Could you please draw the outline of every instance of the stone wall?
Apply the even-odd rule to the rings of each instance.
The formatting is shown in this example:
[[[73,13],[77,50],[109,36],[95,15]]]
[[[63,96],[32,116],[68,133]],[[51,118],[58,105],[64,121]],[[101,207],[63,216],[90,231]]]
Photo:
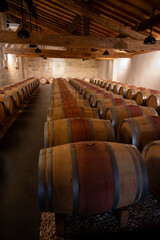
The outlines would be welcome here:
[[[17,68],[15,68],[16,56],[14,55],[10,55],[9,53],[8,57],[6,54],[3,54],[3,47],[5,47],[5,45],[4,43],[0,43],[0,87],[7,85],[14,82],[19,81],[23,78],[22,69],[21,58],[17,59],[19,63],[19,67]],[[0,13],[0,29],[6,29],[5,19],[5,15],[4,13]],[[7,67],[4,67],[4,61],[5,59],[7,63]]]
[[[45,60],[41,58],[24,58],[25,72],[25,78],[32,77],[30,76],[45,77],[47,78],[52,77],[60,77],[58,76],[65,77],[81,77],[79,78],[87,77],[91,78],[92,77],[98,77],[99,75],[99,62],[94,60],[91,60],[83,61],[79,59],[55,59],[49,58]]]
[[[3,53],[3,48],[4,44],[1,43],[0,46],[0,87],[13,83],[17,81],[19,81],[23,79],[22,68],[22,63],[21,58],[19,58],[17,59],[19,63],[19,67],[16,69],[15,67],[16,57],[17,56],[8,54],[7,58]],[[4,67],[4,60],[7,59],[8,59],[7,64],[7,68]]]

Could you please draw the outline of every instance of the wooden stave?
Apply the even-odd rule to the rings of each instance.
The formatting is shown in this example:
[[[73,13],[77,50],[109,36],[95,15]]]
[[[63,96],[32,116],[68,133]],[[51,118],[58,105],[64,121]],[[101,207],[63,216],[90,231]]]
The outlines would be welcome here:
[[[128,144],[132,144],[136,146],[141,152],[147,143],[153,141],[160,139],[160,129],[158,129],[159,124],[156,123],[156,121],[159,122],[160,120],[160,116],[142,116],[144,117],[140,117],[125,119],[122,121],[121,122],[118,127],[117,136],[118,142],[120,142]],[[126,129],[125,125],[128,125],[129,129]],[[142,129],[146,129],[145,131]],[[147,135],[145,134],[147,131]]]
[[[114,105],[116,106],[116,104],[115,101],[120,102],[121,100],[121,104],[119,102],[117,105],[123,105],[127,105],[127,101],[128,101],[127,99],[119,98],[114,98],[112,99],[101,99],[97,101],[97,108],[99,113],[99,117],[103,119],[105,119],[106,113],[107,108],[110,107],[114,106]],[[130,101],[132,101],[132,104],[136,104],[137,103],[133,100],[129,100]],[[107,101],[108,100],[110,101]],[[130,103],[131,105],[131,102]]]
[[[11,95],[0,94],[0,101],[4,102],[7,112],[8,117],[9,116],[13,116],[15,112],[15,106],[13,98]]]
[[[54,146],[71,143],[73,142],[92,141],[105,141],[114,142],[115,140],[115,133],[110,121],[91,118],[66,118],[64,119],[56,120],[48,122],[45,122],[44,129],[44,148],[52,147]]]
[[[154,196],[160,201],[160,164],[159,158],[160,146],[160,140],[156,140],[158,141],[152,141],[147,144],[144,148],[142,152],[143,159],[144,159],[147,171],[148,179],[148,187]]]
[[[7,112],[4,102],[0,101],[0,127],[3,128],[1,127],[5,126],[7,119]]]
[[[80,143],[72,143],[41,150],[39,157],[39,203],[41,211],[48,211],[63,214],[74,214],[87,215],[105,212],[118,208],[123,207],[141,200],[146,196],[148,183],[145,165],[142,157],[137,148],[131,145],[106,142],[82,142]],[[101,161],[97,161],[99,155],[104,151],[104,153],[108,152],[112,159],[111,169],[109,171],[110,172],[114,171],[115,191],[115,195],[111,197],[112,191],[106,195],[110,198],[109,204],[106,200],[104,210],[100,203],[97,207],[97,201],[103,203],[103,197],[98,196],[98,200],[94,203],[95,195],[91,195],[90,199],[93,199],[93,203],[82,201],[84,197],[78,198],[83,195],[79,193],[79,181],[81,181],[82,175],[79,170],[79,162],[75,156],[76,156],[80,159],[77,149],[83,150],[83,156],[87,155],[87,159],[92,157],[92,164],[90,168],[86,168],[88,176],[88,171],[91,168],[89,175],[92,174],[92,170],[93,162],[96,163],[96,172],[100,169],[105,172],[106,168],[98,166]],[[130,177],[129,171],[134,178],[136,184],[138,185],[132,183],[130,186],[130,179],[124,177],[127,173]],[[57,161],[55,163],[60,171],[59,173],[54,169],[52,174],[50,169],[53,169],[53,162],[57,157]],[[121,156],[117,150],[117,149],[121,149],[128,157]],[[103,180],[103,173],[95,176],[96,182],[100,182],[99,177],[101,174]],[[90,157],[86,154],[94,149],[96,149],[93,155]],[[57,182],[55,178],[61,176],[60,183],[58,183],[59,188],[56,187]],[[46,156],[49,161],[46,166],[48,166],[48,171],[45,171]],[[83,164],[87,164],[91,161],[83,158]],[[125,169],[120,164],[125,161],[126,166]],[[101,146],[101,151],[97,151],[97,146]],[[96,194],[100,193],[98,185]],[[62,168],[65,168],[65,177],[63,173]],[[70,184],[67,188],[63,185],[65,181],[65,185]],[[52,189],[54,189],[56,193],[51,193]],[[52,183],[51,176],[55,177]],[[65,192],[67,196],[63,194],[63,187]],[[87,194],[85,189],[83,194]],[[125,186],[122,190],[121,185]],[[48,181],[44,182],[47,177]],[[62,157],[64,153],[66,157]],[[44,171],[46,172],[46,176],[44,175]],[[128,191],[131,193],[128,196]],[[59,157],[59,150],[61,155]],[[138,186],[136,190],[134,187]],[[105,162],[107,158],[105,154],[106,159],[104,160]],[[88,200],[86,195],[85,199]],[[108,171],[104,175],[108,174]],[[81,187],[82,191],[83,187]]]
[[[104,119],[110,120],[115,130],[117,130],[119,124],[122,120],[135,117],[144,116],[156,116],[158,115],[155,109],[146,107],[144,107],[137,105],[123,105],[121,106],[115,106],[107,108],[106,113],[106,118]],[[135,111],[137,112],[134,112]],[[121,115],[122,114],[124,115]]]
[[[82,117],[91,118],[95,118],[99,119],[99,117],[97,109],[93,108],[82,107],[78,106],[74,106],[72,105],[65,109],[64,107],[62,110],[62,111],[57,112],[56,108],[52,108],[48,109],[47,114],[47,121],[49,121],[61,119],[65,118]],[[78,111],[80,112],[74,112],[74,109]],[[70,113],[67,112],[70,111]],[[73,113],[72,111],[73,109]]]

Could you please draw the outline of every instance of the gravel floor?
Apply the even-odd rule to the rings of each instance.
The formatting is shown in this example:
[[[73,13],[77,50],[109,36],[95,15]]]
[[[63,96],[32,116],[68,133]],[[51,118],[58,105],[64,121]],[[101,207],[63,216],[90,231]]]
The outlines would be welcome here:
[[[156,234],[160,232],[160,202],[154,197],[149,190],[146,197],[143,201],[128,206],[129,210],[130,210],[128,222],[126,227],[122,229],[120,228],[117,220],[113,212],[113,211],[108,212],[103,214],[99,214],[91,216],[75,216],[67,215],[65,219],[65,233],[63,237],[55,237],[55,213],[42,213],[41,215],[40,238],[40,240],[63,239],[106,239],[106,237],[115,234],[121,234],[125,235],[127,233],[133,235],[134,233],[138,234],[143,233],[147,234],[152,233]]]

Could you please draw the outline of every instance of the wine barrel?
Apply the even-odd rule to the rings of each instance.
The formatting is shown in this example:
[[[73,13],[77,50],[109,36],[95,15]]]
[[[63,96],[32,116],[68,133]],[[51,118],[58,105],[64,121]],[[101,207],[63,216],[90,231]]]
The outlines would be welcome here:
[[[20,97],[21,103],[24,103],[25,99],[25,95],[24,91],[22,87],[12,87],[13,92],[14,91],[17,91],[19,93]]]
[[[40,79],[40,84],[42,84],[43,85],[48,83],[47,79],[43,77],[41,78]]]
[[[114,209],[120,208],[139,201],[145,198],[147,191],[148,184],[147,173],[143,158],[135,146],[117,143],[114,143],[99,141],[93,142],[79,142],[57,146],[41,150],[39,155],[38,190],[40,211],[49,211],[62,214],[70,214],[89,215],[107,212]]]
[[[142,116],[144,117],[139,117],[126,119],[124,120],[119,124],[117,138],[118,136],[118,141],[123,143],[132,144],[136,146],[139,150],[143,150],[144,146],[149,142],[160,139],[160,116]]]
[[[125,105],[129,104],[130,105],[137,105],[135,101],[133,100],[129,100],[117,98],[113,98],[111,99],[102,99],[97,101],[97,107],[99,115],[99,117],[105,119],[106,114],[106,110],[108,107],[117,106]]]
[[[61,108],[57,110],[57,108],[52,108],[48,109],[47,114],[47,121],[58,120],[58,119],[69,118],[81,117],[92,118],[96,118],[98,119],[99,117],[97,109],[93,108],[84,107],[76,106],[75,106],[72,105],[62,109]]]
[[[51,94],[51,99],[56,99],[57,100],[62,98],[65,99],[69,99],[73,98],[82,99],[82,96],[78,93],[73,92],[75,93],[71,93],[67,91],[66,93],[55,93]]]
[[[115,106],[107,108],[106,113],[106,119],[111,121],[112,125],[113,126],[115,130],[117,130],[119,123],[126,118],[130,118],[142,116],[156,116],[158,115],[155,109],[150,107],[144,107],[136,105],[124,105],[120,106]]]
[[[10,90],[5,90],[5,92],[3,92],[7,95],[11,95],[13,98],[16,110],[17,109],[19,109],[21,105],[21,101],[19,92],[18,91]]]
[[[130,88],[127,90],[126,98],[131,100],[134,99],[135,99],[136,93],[138,93],[140,90],[137,88],[134,89]]]
[[[150,190],[157,199],[160,200],[160,140],[156,140],[158,141],[153,141],[147,144],[144,148],[142,153],[145,163],[147,169],[148,181],[148,186]]]
[[[50,108],[52,108],[56,107],[56,108],[60,107],[61,108],[65,108],[71,105],[75,106],[86,107],[90,107],[90,105],[88,101],[83,99],[77,99],[73,98],[71,99],[67,99],[69,100],[64,99],[52,100],[51,101]]]
[[[12,89],[15,88],[19,88],[17,89],[22,88],[23,90],[25,99],[29,99],[30,95],[30,91],[28,87],[23,84],[21,85],[17,84],[13,84],[15,85],[12,85]]]
[[[12,96],[3,94],[0,94],[0,101],[2,101],[4,103],[7,110],[7,115],[11,116],[14,115],[15,111],[15,106],[14,101]]]
[[[119,95],[123,96],[125,98],[127,94],[127,92],[130,88],[130,86],[128,85],[122,85],[124,86],[120,86],[119,91]],[[132,101],[132,98],[131,99]]]
[[[54,80],[53,76],[52,78],[51,76],[48,80],[49,83],[52,84]]]
[[[140,91],[136,93],[135,100],[136,101],[138,105],[147,105],[147,100],[148,98],[151,94],[149,90],[144,90],[146,91]]]
[[[123,98],[122,96],[115,94],[114,93],[110,91],[106,91],[105,93],[101,94],[96,94],[98,93],[94,94],[91,94],[89,100],[90,106],[93,107],[97,107],[97,101],[100,99],[104,99],[119,98]]]
[[[160,94],[151,94],[148,99],[147,102],[147,106],[150,107],[154,107],[152,108],[157,109],[158,106],[160,106]]]
[[[23,87],[25,94],[26,99],[30,99],[31,95],[32,95],[31,91],[30,86],[26,84],[22,84],[21,86]],[[17,85],[16,84],[16,86],[17,86]]]
[[[108,88],[108,86],[110,82],[109,80],[107,81],[103,81],[103,83],[102,87],[107,90]]]
[[[115,84],[113,87],[113,93],[115,94],[119,94],[120,86],[121,88],[122,84]]]
[[[113,91],[114,84],[115,85],[119,84],[116,82],[110,82],[108,85],[107,91],[108,90],[109,91]]]
[[[4,102],[0,101],[0,125],[1,127],[4,126],[7,120],[7,113],[6,108]]]
[[[48,122],[45,122],[44,129],[44,148],[75,142],[88,141],[92,140],[93,141],[111,141],[109,142],[115,141],[115,133],[110,121],[91,118],[70,118],[66,119],[62,119]]]
[[[89,101],[90,100],[90,96],[93,94],[98,94],[97,91],[98,90],[82,90],[82,97],[87,100]],[[106,92],[106,91],[102,89],[99,94],[99,95]]]

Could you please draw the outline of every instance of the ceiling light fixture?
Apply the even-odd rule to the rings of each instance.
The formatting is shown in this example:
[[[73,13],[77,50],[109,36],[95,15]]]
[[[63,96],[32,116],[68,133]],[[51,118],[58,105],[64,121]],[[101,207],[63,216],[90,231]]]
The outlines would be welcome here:
[[[106,50],[103,54],[103,55],[108,56],[109,54],[110,53]]]
[[[35,49],[35,53],[41,53],[41,51],[38,47]]]
[[[27,46],[30,48],[36,48],[37,46],[38,45],[30,44]]]
[[[150,31],[150,35],[146,38],[144,40],[144,44],[151,45],[152,44],[156,44],[156,40],[152,35],[152,28],[154,15],[155,9],[154,7],[152,10],[151,24]]]
[[[22,0],[21,1],[21,9],[22,23],[22,29],[19,30],[17,34],[17,37],[24,39],[26,38],[30,38],[30,33],[25,29],[24,25],[23,10],[23,5]]]
[[[1,0],[0,8],[0,12],[4,12],[10,10],[8,8],[8,4],[6,0]]]
[[[36,36],[37,44],[37,48],[35,49],[35,53],[41,53],[41,49],[39,48],[38,47],[38,31],[37,18],[38,18],[37,13],[37,9],[35,5],[35,13],[36,27]]]

